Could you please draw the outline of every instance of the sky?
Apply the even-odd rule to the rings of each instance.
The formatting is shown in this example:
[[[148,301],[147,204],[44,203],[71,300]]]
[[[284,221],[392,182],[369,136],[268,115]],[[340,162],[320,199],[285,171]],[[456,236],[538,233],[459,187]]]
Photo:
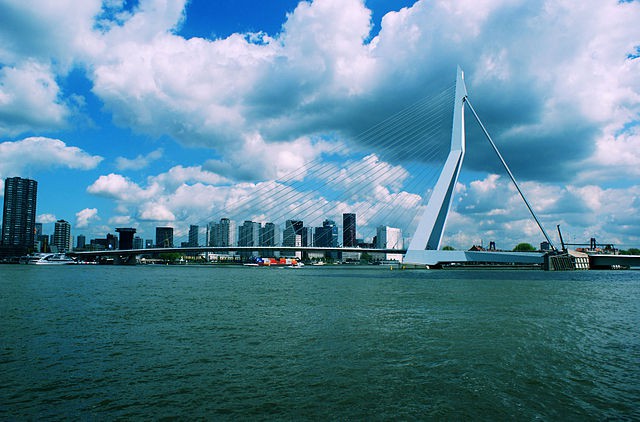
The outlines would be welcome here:
[[[19,176],[38,180],[38,219],[49,234],[56,219],[71,221],[73,234],[100,238],[120,227],[136,227],[141,237],[153,239],[155,226],[173,225],[179,238],[189,226],[224,217],[225,198],[250,195],[256,189],[312,162],[329,164],[339,170],[360,162],[380,166],[404,166],[357,154],[357,134],[455,78],[456,65],[463,68],[470,99],[554,241],[556,224],[560,224],[566,241],[587,243],[590,237],[625,248],[640,246],[640,17],[640,1],[421,0],[417,1],[357,0],[274,1],[66,0],[0,0],[0,178]],[[505,250],[524,240],[536,245],[542,238],[485,140],[467,115],[467,154],[443,242],[461,248],[492,240]],[[428,192],[407,192],[401,184],[383,180],[371,184],[372,195],[357,198],[372,208],[408,193],[426,199]],[[321,187],[316,198],[328,210],[349,211],[348,199],[324,200]],[[385,224],[371,215],[358,229],[359,237],[372,237],[375,224]],[[254,209],[246,218],[268,218],[267,210]]]

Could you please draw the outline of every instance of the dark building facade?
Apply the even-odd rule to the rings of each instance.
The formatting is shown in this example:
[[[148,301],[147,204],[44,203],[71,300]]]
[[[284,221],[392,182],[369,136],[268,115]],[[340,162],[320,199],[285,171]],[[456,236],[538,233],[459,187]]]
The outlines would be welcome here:
[[[300,246],[309,246],[308,240],[309,241],[308,231],[305,229],[303,221],[299,220],[287,220],[285,224],[285,228],[283,234],[282,245],[291,247],[296,246],[296,236],[300,236]]]
[[[199,245],[199,226],[197,225],[190,225],[189,232],[188,237],[189,235],[188,245],[186,246],[193,247],[198,247]]]
[[[156,227],[156,248],[173,248],[173,227]]]
[[[356,213],[343,213],[343,247],[357,247],[356,232]]]
[[[19,253],[23,253],[33,248],[35,244],[36,221],[37,183],[35,180],[14,177],[5,179],[4,200],[2,226],[2,235],[1,244],[5,250]]]
[[[86,238],[83,234],[77,236],[76,250],[77,249],[81,250],[85,248],[86,244]]]
[[[260,246],[276,246],[278,242],[277,232],[278,233],[276,225],[274,223],[268,222],[260,230]]]
[[[254,222],[247,219],[239,229],[238,246],[259,246],[260,229],[261,227],[260,223]]]
[[[337,226],[334,221],[330,220],[325,220],[322,227],[316,227],[314,235],[314,246],[321,247],[337,247],[338,239],[338,230]]]
[[[116,232],[119,233],[119,249],[125,250],[129,250],[133,249],[133,239],[136,232],[136,228],[116,228]]]

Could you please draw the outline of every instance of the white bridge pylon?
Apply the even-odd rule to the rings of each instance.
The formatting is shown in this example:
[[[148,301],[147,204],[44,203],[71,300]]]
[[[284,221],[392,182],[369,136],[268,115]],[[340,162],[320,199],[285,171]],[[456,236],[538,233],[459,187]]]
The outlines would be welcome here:
[[[443,263],[464,262],[476,262],[542,264],[544,255],[540,253],[449,251],[440,251],[442,237],[454,195],[455,188],[465,155],[465,120],[464,116],[465,104],[468,104],[470,108],[498,156],[532,215],[548,242],[553,245],[540,223],[533,210],[524,196],[512,174],[468,100],[463,71],[458,66],[454,103],[453,121],[450,151],[446,160],[439,178],[434,187],[427,205],[402,262],[407,264],[424,265],[435,265]]]

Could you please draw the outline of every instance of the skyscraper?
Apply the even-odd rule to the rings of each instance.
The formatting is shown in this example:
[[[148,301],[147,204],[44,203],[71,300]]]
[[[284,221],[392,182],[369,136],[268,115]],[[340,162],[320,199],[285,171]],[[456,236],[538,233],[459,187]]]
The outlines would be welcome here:
[[[325,220],[322,227],[318,227],[315,229],[314,242],[314,246],[321,247],[337,247],[338,239],[338,230],[337,226],[333,220]]]
[[[279,241],[279,231],[274,223],[268,222],[260,230],[260,246],[276,246]]]
[[[156,248],[173,248],[173,227],[156,227]]]
[[[5,179],[4,201],[2,225],[2,235],[1,244],[8,250],[10,249],[18,253],[23,253],[34,247],[35,239],[35,226],[37,191],[37,183],[35,180],[25,179],[18,177],[14,177]]]
[[[76,250],[77,249],[84,249],[86,244],[86,239],[85,235],[81,234],[77,236]]]
[[[294,247],[295,246],[308,246],[307,242],[308,234],[304,229],[304,225],[303,221],[297,220],[287,220],[285,224],[285,228],[283,234],[282,246]],[[299,237],[299,245],[296,239],[297,235]]]
[[[71,224],[63,219],[56,221],[54,229],[53,239],[52,246],[55,246],[59,252],[65,252],[70,250],[72,245],[71,230]]]
[[[238,246],[259,246],[259,237],[261,225],[262,224],[248,220],[247,220],[239,228]]]
[[[189,232],[188,237],[189,235],[188,246],[191,247],[198,247],[199,245],[199,226],[197,225],[190,225]]]
[[[208,246],[225,247],[232,246],[236,246],[236,222],[227,218],[222,218],[219,223],[210,222],[209,227],[209,233]]]
[[[343,213],[343,247],[357,247],[356,234],[356,213]]]

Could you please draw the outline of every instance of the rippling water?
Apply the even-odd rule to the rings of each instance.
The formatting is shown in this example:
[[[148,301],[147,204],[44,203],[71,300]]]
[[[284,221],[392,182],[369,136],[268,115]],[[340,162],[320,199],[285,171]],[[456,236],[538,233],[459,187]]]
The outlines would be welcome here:
[[[291,269],[136,266],[132,267],[45,267],[0,265],[0,419],[44,418],[48,419],[181,418],[235,419],[535,419],[640,419],[640,271],[554,273],[535,271],[407,271],[337,267]]]

